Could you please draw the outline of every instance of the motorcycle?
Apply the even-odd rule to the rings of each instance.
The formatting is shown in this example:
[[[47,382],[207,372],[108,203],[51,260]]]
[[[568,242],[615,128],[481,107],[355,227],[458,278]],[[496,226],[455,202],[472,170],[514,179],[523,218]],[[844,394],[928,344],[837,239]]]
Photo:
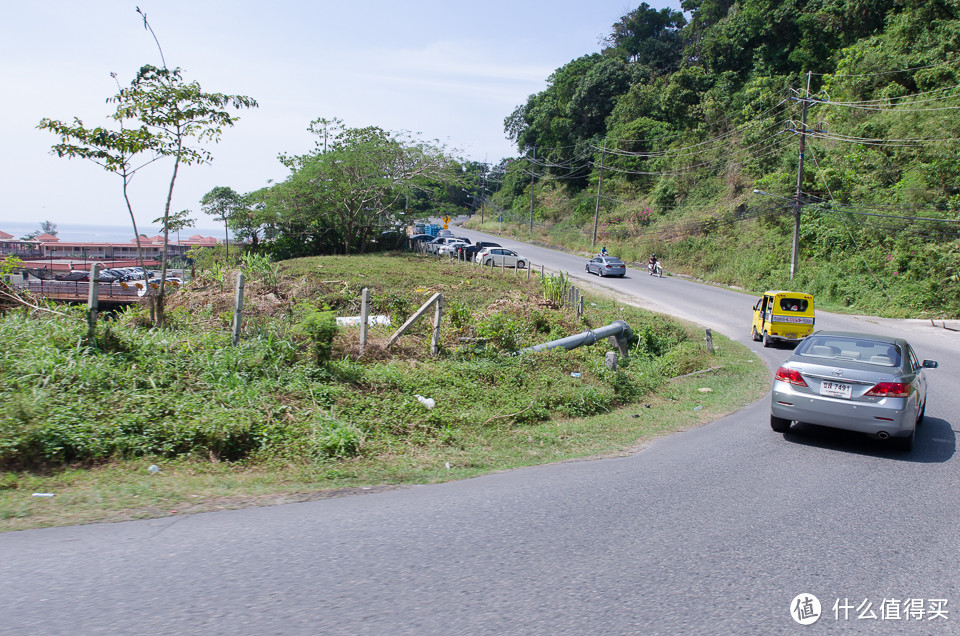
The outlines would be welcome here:
[[[648,271],[651,276],[662,277],[663,273],[662,267],[660,262],[656,261],[655,263],[648,263]]]

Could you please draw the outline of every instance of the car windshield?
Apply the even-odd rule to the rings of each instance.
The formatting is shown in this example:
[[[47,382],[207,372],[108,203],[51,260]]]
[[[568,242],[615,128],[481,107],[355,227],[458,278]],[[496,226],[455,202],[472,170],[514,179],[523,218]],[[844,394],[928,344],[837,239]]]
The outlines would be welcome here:
[[[901,358],[901,351],[899,346],[890,343],[862,338],[854,338],[834,336],[815,336],[809,338],[799,346],[795,354],[803,357],[857,361],[875,365],[894,367],[900,366]]]
[[[622,264],[622,262],[619,258],[613,257],[606,257],[605,259],[607,263],[614,264]]]

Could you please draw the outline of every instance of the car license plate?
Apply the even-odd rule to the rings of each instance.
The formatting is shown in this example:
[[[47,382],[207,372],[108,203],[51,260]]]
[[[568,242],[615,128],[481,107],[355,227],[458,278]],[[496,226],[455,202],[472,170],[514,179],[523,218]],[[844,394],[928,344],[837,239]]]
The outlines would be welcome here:
[[[852,386],[853,385],[827,381],[823,381],[820,386],[820,394],[826,396],[850,399],[852,394]]]

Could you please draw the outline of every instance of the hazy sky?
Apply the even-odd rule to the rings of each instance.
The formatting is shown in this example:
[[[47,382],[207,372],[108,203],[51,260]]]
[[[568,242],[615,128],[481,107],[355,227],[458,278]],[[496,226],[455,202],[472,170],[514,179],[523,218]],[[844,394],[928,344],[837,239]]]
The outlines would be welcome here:
[[[7,3],[0,26],[0,80],[5,91],[0,133],[4,150],[0,168],[5,194],[0,221],[51,221],[55,223],[128,224],[119,178],[88,161],[60,159],[48,152],[57,137],[35,128],[42,117],[70,121],[77,116],[87,125],[105,125],[113,107],[104,101],[117,90],[109,72],[116,72],[122,85],[127,85],[142,64],[160,65],[159,49],[134,8],[141,7],[160,41],[168,66],[184,68],[186,80],[197,80],[206,91],[248,95],[259,101],[259,108],[240,112],[241,120],[213,148],[213,164],[181,168],[171,210],[193,209],[199,226],[211,226],[211,219],[200,214],[199,198],[216,185],[230,186],[242,194],[288,176],[276,158],[279,152],[302,153],[312,148],[313,138],[305,129],[312,119],[338,117],[349,127],[373,125],[392,131],[409,131],[456,149],[467,159],[493,162],[515,154],[515,147],[503,135],[503,120],[531,94],[542,90],[551,71],[580,56],[601,50],[599,39],[610,32],[612,24],[641,3],[622,0],[490,0],[472,3],[455,0],[365,1],[335,0],[257,2],[210,0],[40,0]],[[138,223],[148,223],[161,215],[173,163],[166,160],[145,168],[133,181],[132,196]],[[679,0],[647,0],[651,6],[679,9]]]

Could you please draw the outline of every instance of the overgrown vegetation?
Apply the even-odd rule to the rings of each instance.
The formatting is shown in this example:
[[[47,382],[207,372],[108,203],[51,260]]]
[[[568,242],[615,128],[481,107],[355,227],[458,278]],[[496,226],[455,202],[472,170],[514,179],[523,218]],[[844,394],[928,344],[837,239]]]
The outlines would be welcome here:
[[[958,4],[946,1],[742,0],[738,2],[682,2],[685,14],[642,4],[614,25],[602,51],[575,59],[550,75],[546,90],[532,96],[505,120],[505,131],[517,141],[522,158],[496,167],[500,190],[492,197],[490,218],[505,217],[504,229],[526,238],[583,251],[593,250],[594,213],[598,211],[597,240],[628,261],[643,261],[655,251],[668,269],[758,291],[768,288],[800,288],[830,304],[881,315],[960,315],[960,203],[957,146],[960,141],[958,47],[960,28]],[[798,197],[801,208],[800,252],[796,277],[790,281],[793,216]],[[526,228],[534,172],[535,227],[532,235]],[[800,134],[806,136],[805,162],[798,190]]]
[[[505,435],[523,447],[525,438],[538,439],[542,428],[564,426],[567,418],[606,417],[640,400],[661,402],[670,378],[720,364],[719,377],[742,372],[739,353],[708,355],[695,331],[641,310],[598,298],[580,319],[545,298],[540,282],[450,262],[397,254],[388,256],[304,258],[280,264],[279,285],[257,275],[246,286],[246,318],[239,347],[230,346],[231,291],[200,279],[168,298],[168,328],[150,328],[139,306],[100,322],[95,343],[87,340],[83,311],[75,308],[63,316],[15,308],[0,317],[0,338],[19,345],[0,354],[0,466],[3,488],[17,490],[38,475],[56,476],[77,468],[101,470],[143,458],[164,464],[187,462],[230,464],[240,471],[348,471],[359,462],[382,470],[402,458],[441,452],[460,454],[502,444]],[[516,350],[617,320],[626,320],[638,334],[616,372],[603,365],[605,345],[517,356]],[[418,324],[391,349],[384,348],[388,335],[429,296],[442,291],[449,313],[441,331],[441,355],[430,356],[430,320]],[[335,327],[333,315],[358,315],[361,287],[369,287],[373,313],[391,315],[393,326],[371,326],[369,341],[361,354],[356,327]],[[735,400],[752,399],[767,381],[759,368],[745,394]],[[630,443],[628,431],[619,429],[613,446],[587,444],[591,450]],[[535,442],[523,462],[544,460]],[[436,408],[426,409],[416,395],[433,398]]]

